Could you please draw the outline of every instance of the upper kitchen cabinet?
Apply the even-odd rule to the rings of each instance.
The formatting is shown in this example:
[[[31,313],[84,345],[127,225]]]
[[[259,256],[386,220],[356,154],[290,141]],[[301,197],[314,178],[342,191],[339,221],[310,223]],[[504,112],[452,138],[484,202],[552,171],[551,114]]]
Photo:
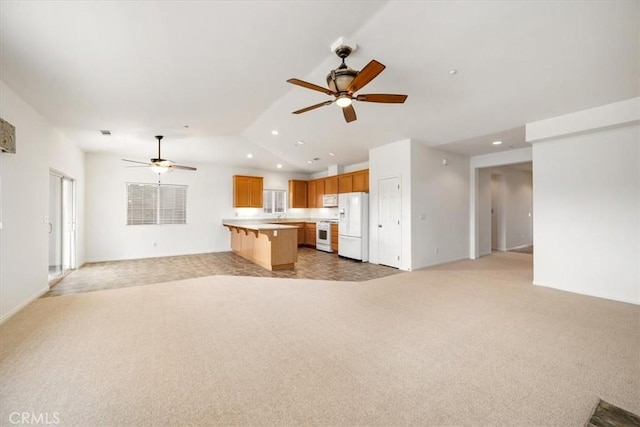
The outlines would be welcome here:
[[[307,194],[308,186],[308,182],[300,180],[289,180],[289,208],[307,208],[308,206]]]
[[[338,193],[339,177],[337,176],[332,176],[324,179],[324,190],[323,194],[336,194]]]
[[[233,207],[250,207],[259,208],[263,206],[263,177],[237,175],[233,175]]]
[[[315,180],[311,180],[313,181],[308,181],[307,192],[307,207],[310,208],[314,208],[318,207],[317,204],[317,181]]]
[[[353,192],[353,174],[349,173],[347,174],[343,174],[338,176],[338,193],[348,193]]]
[[[316,206],[314,207],[320,208],[324,207],[323,206],[323,198],[325,193],[326,193],[325,189],[325,185],[326,179],[322,178],[324,179],[321,179],[315,180],[316,184]]]
[[[363,192],[369,192],[369,173],[368,169],[355,172],[343,174],[338,176],[338,193]]]
[[[352,175],[352,192],[369,192],[369,169],[355,172]]]

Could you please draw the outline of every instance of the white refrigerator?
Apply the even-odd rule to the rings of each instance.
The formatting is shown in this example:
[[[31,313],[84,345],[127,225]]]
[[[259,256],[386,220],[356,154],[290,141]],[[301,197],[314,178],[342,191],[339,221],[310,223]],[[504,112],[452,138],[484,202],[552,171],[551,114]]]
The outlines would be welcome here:
[[[369,253],[368,231],[369,226],[368,197],[368,193],[358,192],[356,193],[345,193],[339,194],[338,206],[339,216],[339,231],[338,254],[341,256],[363,261],[368,263]]]

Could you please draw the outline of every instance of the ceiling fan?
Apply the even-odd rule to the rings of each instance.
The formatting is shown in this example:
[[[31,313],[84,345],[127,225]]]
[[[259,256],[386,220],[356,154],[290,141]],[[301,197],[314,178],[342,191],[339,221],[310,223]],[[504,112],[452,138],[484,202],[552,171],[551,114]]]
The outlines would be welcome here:
[[[148,167],[155,173],[161,174],[169,170],[179,169],[182,170],[189,170],[193,171],[197,170],[195,167],[176,165],[173,161],[164,159],[161,156],[161,141],[164,137],[162,135],[158,135],[154,137],[158,140],[158,154],[157,158],[151,158],[149,163],[131,160],[123,159],[121,160],[128,162],[140,164],[145,166],[129,166],[132,167]]]
[[[292,114],[299,114],[334,103],[341,107],[347,123],[357,120],[356,114],[352,104],[353,100],[365,102],[388,103],[404,103],[408,95],[390,94],[369,94],[355,95],[353,94],[365,86],[385,69],[384,65],[375,60],[370,61],[361,71],[353,70],[345,64],[345,59],[352,53],[352,47],[341,45],[334,51],[342,60],[341,66],[327,74],[327,88],[294,78],[287,80],[288,83],[324,93],[328,95],[332,95],[336,98],[292,112]]]

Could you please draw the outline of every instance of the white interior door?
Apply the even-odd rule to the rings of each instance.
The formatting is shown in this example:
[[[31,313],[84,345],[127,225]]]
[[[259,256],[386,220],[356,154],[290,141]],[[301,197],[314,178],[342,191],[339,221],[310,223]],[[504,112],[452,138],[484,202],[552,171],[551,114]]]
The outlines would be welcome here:
[[[379,201],[378,206],[378,243],[379,263],[388,266],[399,268],[402,244],[401,227],[400,219],[401,217],[401,201],[400,178],[395,176],[394,178],[380,179],[378,182],[378,197]]]

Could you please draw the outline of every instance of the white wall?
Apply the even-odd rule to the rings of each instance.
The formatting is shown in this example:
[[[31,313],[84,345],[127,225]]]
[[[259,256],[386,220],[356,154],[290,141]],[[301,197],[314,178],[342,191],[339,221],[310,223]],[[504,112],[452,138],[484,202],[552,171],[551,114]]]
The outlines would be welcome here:
[[[534,283],[563,290],[640,304],[640,97],[533,123],[527,125],[527,140],[533,143],[534,211]]]
[[[332,165],[326,170],[325,170],[311,174],[309,179],[314,179],[323,178],[328,176],[332,176],[337,174],[353,172],[368,169],[369,167],[369,163],[369,161],[358,163],[357,164],[347,165],[343,167],[338,165]]]
[[[400,269],[412,270],[468,257],[468,222],[469,162],[468,158],[430,148],[416,141],[404,140],[370,150],[369,162],[370,192],[370,262],[378,264],[378,180],[399,176],[401,184],[401,227],[402,243]],[[446,158],[448,162],[448,166],[443,166],[441,161]]]
[[[43,117],[1,81],[0,84],[0,116],[16,127],[16,154],[0,154],[0,172],[2,227],[0,234],[0,319],[4,320],[34,298],[48,290],[48,227],[44,219],[48,215],[49,193],[49,169],[53,168],[74,178],[78,189],[77,236],[79,265],[84,262],[84,216],[82,195],[84,186],[84,173],[83,152],[56,130]]]
[[[491,175],[497,175],[501,177],[499,200],[499,207],[495,214],[499,216],[498,225],[501,229],[498,249],[504,251],[525,247],[533,244],[532,226],[533,201],[532,184],[532,172],[521,170],[512,167],[480,168],[478,187],[479,218],[478,223],[480,255],[491,254]]]
[[[534,164],[534,284],[640,304],[639,239],[640,215],[640,130],[638,124],[599,131],[533,144]]]
[[[187,225],[154,225],[126,226],[126,182],[156,183],[158,177],[145,168],[128,168],[117,156],[95,153],[86,153],[87,173],[87,261],[119,260],[223,251],[230,250],[229,230],[221,225],[222,219],[263,217],[261,209],[233,209],[233,174],[264,176],[264,189],[277,189],[288,190],[288,179],[309,179],[307,174],[291,174],[214,165],[193,165],[199,168],[196,172],[178,171],[162,174],[161,183],[188,185],[187,206]],[[288,216],[297,216],[293,209]]]
[[[412,270],[412,260],[411,253],[412,249],[411,242],[412,237],[411,222],[411,141],[407,139],[369,150],[369,206],[370,212],[369,223],[370,227],[369,246],[369,262],[377,264],[379,257],[378,247],[379,243],[378,232],[378,181],[382,179],[396,177],[400,178],[402,204],[401,209],[401,227],[402,243],[400,269],[405,270]]]
[[[443,152],[426,146],[415,141],[411,141],[411,255],[412,259],[411,268],[416,269],[467,258],[468,254],[468,235],[469,231],[468,212],[469,177],[469,159],[463,156]],[[447,166],[443,165],[443,159],[447,160]]]

